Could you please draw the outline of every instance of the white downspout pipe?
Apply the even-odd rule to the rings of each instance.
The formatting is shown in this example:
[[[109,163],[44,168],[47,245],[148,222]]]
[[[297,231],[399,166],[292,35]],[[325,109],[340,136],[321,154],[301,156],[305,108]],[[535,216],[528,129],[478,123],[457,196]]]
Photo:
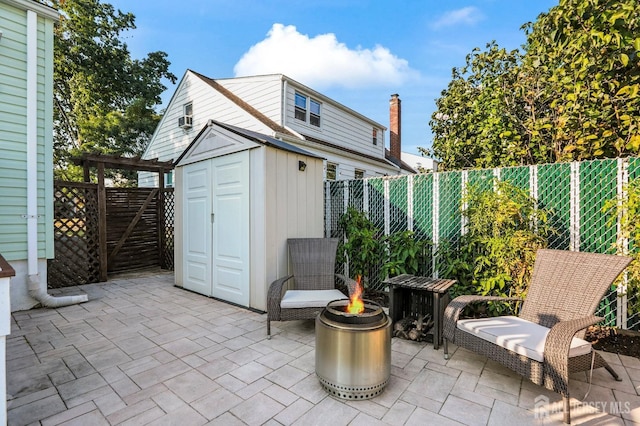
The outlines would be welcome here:
[[[30,296],[46,307],[60,307],[89,301],[87,294],[61,297],[54,297],[48,294],[41,286],[38,270],[38,234],[37,230],[38,222],[37,187],[38,183],[37,178],[37,133],[38,129],[37,116],[37,14],[33,11],[27,11],[27,126],[26,130],[27,144],[27,248],[28,292]]]

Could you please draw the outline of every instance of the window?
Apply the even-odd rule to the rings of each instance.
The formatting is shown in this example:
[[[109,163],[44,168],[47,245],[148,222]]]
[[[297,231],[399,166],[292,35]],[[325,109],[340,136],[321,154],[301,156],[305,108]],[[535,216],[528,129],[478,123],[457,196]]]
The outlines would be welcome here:
[[[295,96],[295,118],[306,122],[306,106],[307,100],[306,96],[296,93]]]
[[[377,129],[375,128],[373,128],[372,133],[372,139],[373,145],[377,145]]]
[[[329,181],[335,181],[337,176],[337,164],[333,163],[327,163],[326,174],[326,180]]]
[[[354,179],[363,179],[364,177],[365,171],[360,169],[355,169]]]
[[[295,118],[302,121],[307,122],[307,109],[309,112],[308,123],[319,128],[321,124],[321,103],[302,94],[295,92]]]
[[[165,183],[164,181],[164,186],[168,188],[174,186],[173,174],[173,170],[166,173],[165,173],[164,177]]]
[[[178,126],[183,129],[187,130],[191,128],[193,123],[192,116],[193,111],[193,107],[191,102],[190,102],[183,105],[183,115],[178,118]]]
[[[320,103],[312,99],[310,99],[310,118],[309,120],[310,124],[315,126],[320,127]]]

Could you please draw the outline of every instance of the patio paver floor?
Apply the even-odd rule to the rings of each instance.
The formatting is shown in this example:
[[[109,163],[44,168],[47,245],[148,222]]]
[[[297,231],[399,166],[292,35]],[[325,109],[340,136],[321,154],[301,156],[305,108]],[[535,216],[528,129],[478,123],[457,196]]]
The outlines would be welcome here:
[[[481,356],[453,347],[451,360],[443,360],[442,349],[434,351],[432,345],[393,338],[391,380],[382,395],[367,401],[343,401],[327,396],[314,374],[314,321],[273,322],[273,339],[266,340],[266,316],[175,287],[172,272],[125,274],[107,282],[60,290],[51,290],[51,294],[87,292],[90,302],[56,309],[36,309],[12,314],[12,333],[7,340],[7,366],[8,420],[9,425],[121,425],[165,424],[169,425],[240,424],[346,425],[405,424],[533,425],[562,424],[561,397],[527,381]],[[616,383],[604,370],[595,372],[591,392],[582,406],[575,397],[583,397],[588,387],[585,374],[575,375],[571,383],[573,400],[572,417],[575,424],[640,426],[640,360],[609,354],[606,355],[624,381]],[[548,417],[536,418],[536,408],[546,411]]]

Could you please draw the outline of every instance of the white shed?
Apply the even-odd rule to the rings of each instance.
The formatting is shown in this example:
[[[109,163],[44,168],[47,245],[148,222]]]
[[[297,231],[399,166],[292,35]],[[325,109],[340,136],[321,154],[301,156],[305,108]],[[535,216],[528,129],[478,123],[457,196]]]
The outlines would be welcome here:
[[[323,158],[268,136],[210,120],[175,163],[175,284],[192,291],[262,311],[266,311],[266,297],[269,284],[274,280],[288,273],[287,239],[297,237],[323,237],[324,211],[323,180]]]

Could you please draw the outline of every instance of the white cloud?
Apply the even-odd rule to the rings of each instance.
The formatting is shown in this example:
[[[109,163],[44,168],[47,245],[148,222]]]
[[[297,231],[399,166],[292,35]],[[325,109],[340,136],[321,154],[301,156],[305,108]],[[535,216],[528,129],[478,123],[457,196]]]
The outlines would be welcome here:
[[[333,33],[321,34],[311,38],[307,35],[299,33],[295,26],[276,23],[272,26],[265,39],[252,46],[235,65],[234,70],[235,76],[243,76],[276,73],[282,73],[302,83],[318,89],[338,86],[350,88],[377,86],[397,86],[417,76],[419,74],[410,68],[407,61],[394,55],[385,47],[377,45],[372,49],[349,49],[345,44],[338,41]]]
[[[438,18],[431,26],[436,29],[457,25],[472,25],[484,18],[480,10],[475,7],[469,6],[460,9],[449,11]]]

